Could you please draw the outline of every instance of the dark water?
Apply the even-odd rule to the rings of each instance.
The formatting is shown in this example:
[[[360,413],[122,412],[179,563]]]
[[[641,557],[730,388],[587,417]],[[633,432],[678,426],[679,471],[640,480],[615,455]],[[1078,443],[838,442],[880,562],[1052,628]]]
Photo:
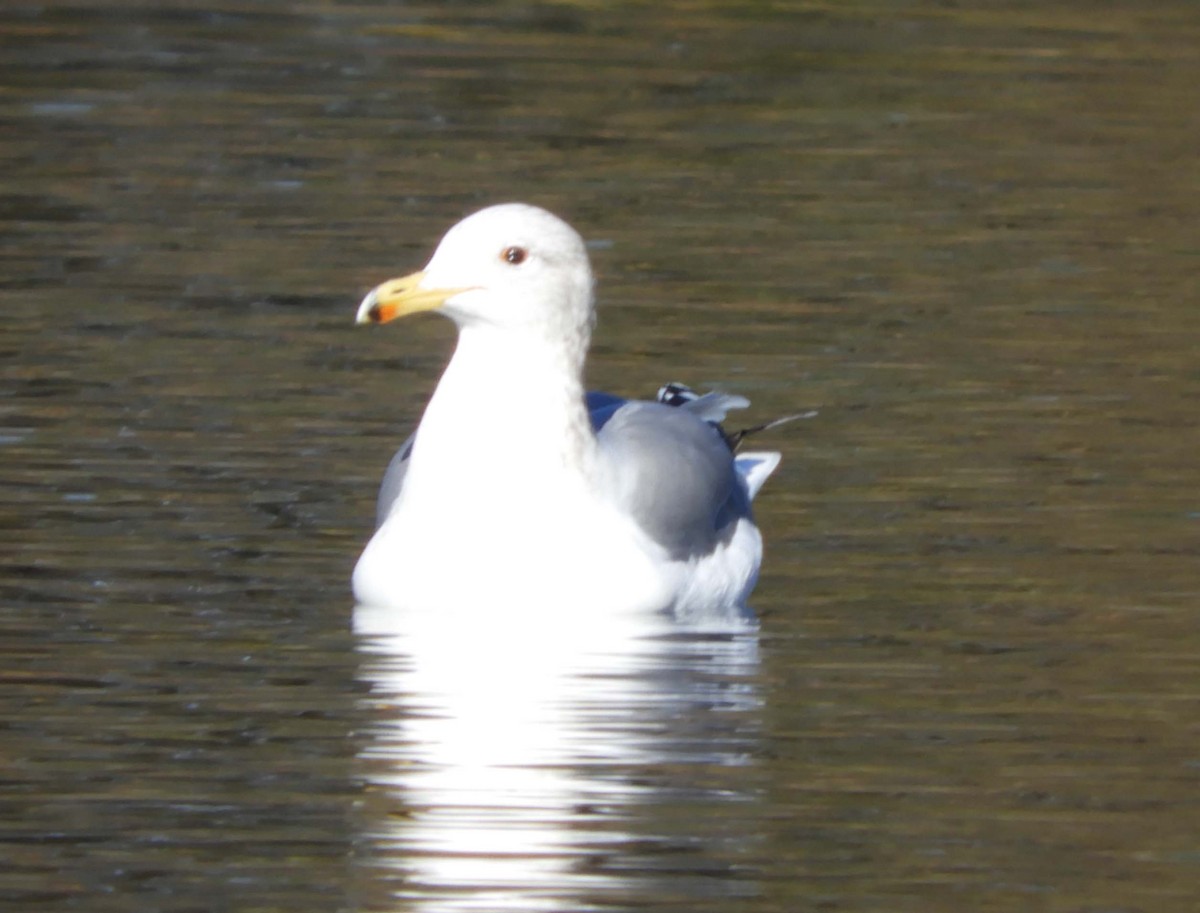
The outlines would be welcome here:
[[[0,196],[3,411],[0,901],[15,910],[503,910],[1192,911],[1200,868],[1200,515],[1197,414],[1200,14],[1193,3],[936,4],[176,4],[15,2],[0,11]],[[625,631],[584,644],[507,631],[490,650],[456,651],[425,631],[386,645],[355,642],[347,575],[370,529],[375,486],[393,446],[416,418],[450,346],[450,327],[429,319],[369,333],[350,326],[358,296],[377,280],[420,266],[438,235],[468,210],[520,198],[560,211],[593,242],[602,310],[590,372],[594,384],[637,395],[671,378],[748,394],[755,419],[816,406],[820,417],[775,433],[786,460],[759,500],[769,556],[756,597],[762,631],[748,638],[640,637]]]

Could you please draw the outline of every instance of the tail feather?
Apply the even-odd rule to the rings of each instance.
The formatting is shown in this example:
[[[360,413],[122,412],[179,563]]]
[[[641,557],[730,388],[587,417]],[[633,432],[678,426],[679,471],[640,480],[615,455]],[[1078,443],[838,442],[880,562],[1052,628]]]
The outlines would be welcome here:
[[[795,420],[812,418],[819,413],[815,410],[784,416],[756,426],[729,433],[721,425],[729,410],[749,407],[749,400],[741,396],[713,391],[700,395],[686,385],[672,381],[660,388],[655,399],[662,404],[683,408],[714,425],[721,433],[731,451],[735,450],[744,438]]]
[[[750,498],[753,499],[767,479],[780,463],[782,456],[780,452],[767,452],[748,452],[737,455],[734,460],[735,468],[746,484]]]

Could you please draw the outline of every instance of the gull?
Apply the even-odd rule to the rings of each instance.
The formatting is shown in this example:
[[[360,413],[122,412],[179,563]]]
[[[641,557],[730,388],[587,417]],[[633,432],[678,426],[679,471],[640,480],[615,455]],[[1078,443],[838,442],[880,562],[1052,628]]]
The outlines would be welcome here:
[[[424,270],[380,284],[366,295],[357,312],[357,323],[384,323],[419,312],[436,311],[457,324],[457,345],[416,429],[396,454],[383,479],[377,503],[377,527],[353,570],[357,628],[368,615],[376,625],[396,612],[432,612],[468,626],[482,619],[507,625],[520,614],[544,620],[648,614],[720,627],[754,624],[747,602],[762,563],[762,540],[750,502],[780,461],[779,452],[734,453],[735,440],[719,427],[728,410],[749,405],[745,398],[717,392],[700,395],[672,384],[653,402],[585,392],[582,376],[594,318],[593,278],[584,242],[575,229],[545,209],[512,202],[475,212],[448,230]]]

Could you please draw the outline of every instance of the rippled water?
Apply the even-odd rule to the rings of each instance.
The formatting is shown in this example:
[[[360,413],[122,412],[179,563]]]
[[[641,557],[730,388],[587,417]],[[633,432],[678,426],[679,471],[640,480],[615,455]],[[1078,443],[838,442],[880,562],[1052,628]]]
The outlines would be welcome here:
[[[0,900],[18,910],[928,910],[1181,911],[1195,908],[1200,787],[1197,444],[1197,85],[1200,15],[1190,3],[936,4],[178,4],[16,3],[0,11],[0,196],[3,413]],[[592,243],[602,309],[590,371],[593,384],[636,395],[671,379],[725,387],[754,399],[749,421],[812,407],[820,416],[774,433],[786,460],[758,502],[769,553],[755,600],[761,631],[726,639],[640,630],[448,632],[416,625],[380,642],[351,635],[348,574],[370,528],[375,487],[392,449],[417,417],[449,349],[450,327],[431,319],[370,332],[350,326],[358,296],[378,280],[421,265],[439,234],[467,211],[503,199],[528,199],[566,215]]]
[[[393,891],[415,910],[555,910],[662,903],[715,904],[753,897],[760,892],[751,864],[761,837],[748,828],[765,802],[756,759],[762,733],[757,640],[754,636],[675,637],[627,628],[519,631],[499,620],[474,626],[478,638],[464,640],[461,625],[418,622],[372,646],[376,660],[366,666],[377,735],[364,754],[369,794],[365,823],[381,869],[395,869]]]

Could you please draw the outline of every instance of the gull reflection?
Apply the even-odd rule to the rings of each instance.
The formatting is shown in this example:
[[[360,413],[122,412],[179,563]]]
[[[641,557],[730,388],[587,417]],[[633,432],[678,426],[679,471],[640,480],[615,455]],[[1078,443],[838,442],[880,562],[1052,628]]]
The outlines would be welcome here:
[[[657,619],[541,619],[518,628],[510,615],[487,618],[410,614],[388,620],[388,632],[361,639],[372,727],[360,759],[369,788],[363,824],[370,888],[362,904],[368,908],[430,911],[557,910],[642,902],[655,892],[673,897],[738,896],[753,890],[739,863],[754,838],[748,804],[759,800],[754,771],[760,706],[756,684],[758,648],[754,631],[720,634],[680,631]]]

